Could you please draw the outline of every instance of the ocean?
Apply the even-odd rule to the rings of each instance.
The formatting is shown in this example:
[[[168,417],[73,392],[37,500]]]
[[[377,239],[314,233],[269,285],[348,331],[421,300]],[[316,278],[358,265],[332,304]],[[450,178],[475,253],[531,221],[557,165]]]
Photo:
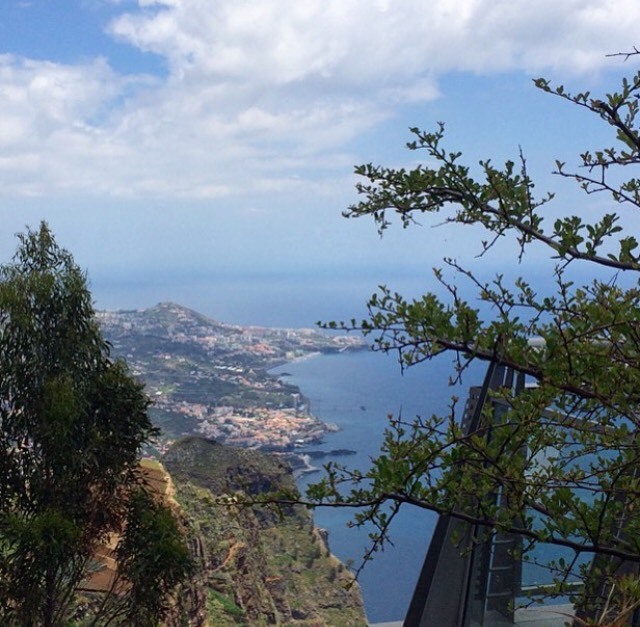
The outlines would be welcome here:
[[[310,399],[312,413],[327,422],[334,422],[340,426],[340,432],[327,434],[324,445],[310,447],[311,450],[351,449],[357,452],[353,455],[328,456],[311,462],[318,465],[332,461],[361,470],[368,469],[370,460],[379,450],[390,413],[401,414],[408,419],[418,415],[446,412],[452,395],[459,396],[459,412],[462,409],[468,386],[478,384],[482,376],[482,368],[475,368],[466,375],[463,387],[449,387],[448,381],[453,369],[447,356],[409,369],[402,375],[396,357],[362,350],[362,352],[321,355],[287,364],[271,371],[276,374],[287,373],[287,381],[298,385],[304,395]],[[402,621],[408,607],[436,521],[435,514],[406,505],[391,527],[392,544],[366,564],[359,578],[369,622]],[[321,506],[314,511],[316,525],[329,530],[329,544],[333,553],[356,568],[362,563],[364,553],[369,543],[368,534],[372,529],[349,528],[348,523],[353,519],[355,511]],[[298,483],[303,490],[308,483],[320,480],[323,471],[302,476]]]
[[[311,411],[324,421],[337,423],[342,430],[326,436],[322,449],[353,449],[357,454],[319,460],[318,464],[334,461],[363,470],[368,468],[370,458],[378,452],[389,413],[401,412],[406,418],[446,411],[452,395],[460,397],[460,412],[469,386],[481,384],[484,373],[482,365],[466,373],[462,387],[454,388],[447,386],[453,367],[447,355],[407,370],[402,376],[395,356],[364,351],[320,356],[284,365],[274,372],[291,374],[290,379],[311,401]],[[116,309],[148,307],[162,301],[173,301],[224,322],[279,327],[311,327],[316,320],[345,320],[366,315],[365,303],[369,295],[376,290],[376,282],[347,276],[320,280],[302,280],[298,277],[258,277],[250,278],[202,276],[198,277],[164,277],[155,281],[95,281],[91,284],[97,308]],[[367,564],[359,579],[369,620],[375,622],[403,620],[436,522],[435,514],[407,507],[394,522],[391,532],[393,544]],[[330,547],[337,556],[358,566],[368,545],[367,530],[348,528],[355,512],[319,507],[314,513],[316,524],[328,530]],[[424,290],[443,290],[428,273],[391,281],[388,286],[407,295],[416,296]],[[548,580],[525,564],[523,578],[530,582]],[[301,487],[322,477],[318,472],[301,478]],[[541,562],[558,552],[548,548]],[[539,287],[544,293],[550,287],[543,283]]]
[[[481,383],[483,372],[481,367],[466,374],[462,388],[448,387],[448,381],[453,369],[450,357],[444,356],[401,372],[396,356],[363,351],[319,356],[283,365],[274,372],[290,374],[289,381],[299,386],[304,395],[311,400],[311,412],[323,420],[339,424],[340,432],[327,434],[324,445],[311,448],[324,450],[353,449],[357,454],[317,460],[318,465],[332,460],[364,471],[379,450],[389,414],[401,412],[406,418],[446,411],[452,395],[460,397],[460,412],[469,386]],[[218,280],[213,277],[176,281],[172,279],[153,283],[92,282],[96,308],[119,309],[148,307],[162,301],[173,301],[224,322],[279,327],[311,327],[316,320],[347,319],[365,315],[365,302],[376,287],[375,282],[344,279],[336,281],[306,282],[295,280]],[[434,528],[436,517],[431,513],[407,506],[395,520],[391,532],[392,544],[366,565],[359,578],[369,622],[403,620]],[[330,549],[342,560],[358,568],[368,544],[368,530],[347,527],[355,512],[319,507],[314,512],[315,524],[328,530]],[[407,294],[419,294],[420,286],[429,289],[429,281],[415,277],[401,280],[390,286]],[[319,472],[301,477],[300,487],[322,478]]]

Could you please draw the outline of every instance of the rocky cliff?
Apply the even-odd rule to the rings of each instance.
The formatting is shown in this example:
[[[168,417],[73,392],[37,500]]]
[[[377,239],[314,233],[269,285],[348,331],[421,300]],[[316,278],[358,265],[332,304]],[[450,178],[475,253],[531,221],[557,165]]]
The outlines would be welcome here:
[[[165,454],[163,461],[175,484],[175,496],[182,509],[192,551],[197,561],[198,573],[180,596],[171,620],[172,625],[231,626],[287,625],[305,627],[334,627],[365,626],[366,622],[360,591],[351,574],[330,552],[322,533],[314,527],[308,510],[298,506],[279,511],[265,507],[230,506],[216,504],[220,496],[253,496],[275,489],[293,489],[294,485],[290,469],[276,458],[257,451],[227,447],[208,440],[190,437],[176,442]]]

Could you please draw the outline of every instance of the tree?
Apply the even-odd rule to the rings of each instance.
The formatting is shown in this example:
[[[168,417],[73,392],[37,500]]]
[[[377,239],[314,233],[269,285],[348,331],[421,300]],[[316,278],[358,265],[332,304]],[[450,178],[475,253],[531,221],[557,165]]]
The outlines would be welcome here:
[[[96,550],[111,534],[124,532],[130,500],[144,488],[138,468],[140,450],[157,432],[150,422],[147,410],[149,403],[141,384],[134,380],[123,361],[112,361],[95,319],[86,279],[69,253],[57,245],[46,223],[37,230],[18,235],[20,244],[13,262],[0,267],[0,616],[2,624],[43,625],[64,625],[76,601],[76,595],[91,571],[97,569]],[[180,531],[174,519],[171,537],[176,538]],[[146,582],[153,589],[153,579]]]
[[[621,226],[621,210],[640,209],[640,179],[632,174],[640,163],[640,128],[637,119],[640,73],[623,81],[619,91],[598,99],[586,93],[572,94],[539,78],[535,86],[595,115],[614,132],[614,146],[582,153],[577,171],[558,161],[555,174],[573,181],[587,194],[606,195],[612,209],[591,221],[581,214],[564,213],[553,205],[553,193],[536,200],[524,155],[499,167],[487,159],[474,166],[465,165],[461,153],[444,148],[444,124],[431,133],[411,128],[414,138],[408,149],[424,153],[426,163],[409,170],[365,165],[357,167],[359,201],[344,214],[349,218],[372,217],[382,234],[395,217],[407,228],[422,214],[437,214],[445,223],[480,225],[488,233],[480,252],[487,256],[502,237],[516,240],[521,261],[533,245],[546,247],[553,261],[553,293],[538,293],[525,276],[511,281],[500,275],[487,279],[449,257],[443,260],[457,278],[447,279],[441,268],[434,271],[447,297],[431,293],[410,301],[384,287],[369,300],[369,318],[340,326],[372,335],[375,350],[398,352],[402,367],[410,367],[445,353],[453,353],[457,377],[475,360],[512,367],[535,384],[515,396],[505,388],[492,393],[508,410],[498,418],[485,414],[476,433],[464,435],[453,405],[451,415],[392,419],[380,454],[366,473],[337,467],[307,493],[314,503],[362,505],[355,522],[375,525],[372,550],[385,543],[393,516],[407,503],[481,526],[486,535],[504,531],[523,537],[524,560],[540,545],[563,546],[570,556],[547,563],[557,585],[547,590],[550,595],[572,594],[577,603],[594,617],[605,606],[614,613],[640,604],[640,394],[640,258],[636,236]],[[460,281],[471,284],[483,309],[461,294]],[[577,284],[574,277],[590,269],[597,278]],[[566,584],[577,577],[585,584],[581,594]],[[632,574],[621,578],[621,563]],[[492,315],[482,317],[489,304]]]

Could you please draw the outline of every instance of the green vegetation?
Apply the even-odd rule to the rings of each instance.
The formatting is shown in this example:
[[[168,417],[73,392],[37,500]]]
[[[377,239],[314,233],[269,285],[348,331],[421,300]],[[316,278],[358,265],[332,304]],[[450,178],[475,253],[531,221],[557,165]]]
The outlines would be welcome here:
[[[557,584],[549,589],[549,595],[573,594],[566,582],[576,578],[584,583],[583,592],[572,596],[589,617],[599,616],[605,606],[612,615],[640,603],[638,576],[620,577],[621,572],[637,573],[640,562],[640,493],[638,481],[640,409],[640,259],[635,226],[640,205],[640,179],[635,176],[640,160],[640,128],[638,124],[640,74],[624,79],[618,92],[597,99],[588,92],[573,94],[540,78],[536,86],[602,121],[612,131],[612,146],[584,151],[575,170],[558,161],[556,174],[586,191],[585,207],[564,212],[551,194],[536,197],[524,155],[501,166],[487,159],[468,166],[459,151],[446,148],[443,124],[432,133],[414,129],[410,149],[424,155],[424,164],[409,170],[365,165],[356,168],[362,200],[347,210],[346,217],[372,217],[381,232],[391,226],[394,213],[405,228],[429,214],[454,225],[475,225],[486,231],[478,248],[487,257],[504,238],[512,238],[518,249],[515,256],[525,260],[530,249],[548,250],[552,289],[538,292],[527,278],[483,277],[479,265],[468,269],[454,258],[444,259],[446,268],[434,271],[447,297],[429,293],[412,301],[384,287],[369,300],[369,319],[346,326],[370,333],[378,350],[399,352],[403,367],[410,367],[445,353],[453,354],[458,376],[474,360],[514,367],[536,384],[515,398],[504,389],[496,395],[509,408],[488,436],[484,426],[474,437],[465,437],[452,415],[392,420],[381,454],[366,474],[335,470],[311,493],[318,501],[367,503],[356,520],[375,524],[374,549],[383,543],[398,508],[408,503],[477,524],[487,535],[498,531],[520,534],[525,540],[525,556],[540,545],[553,545],[569,556],[547,564]],[[480,308],[463,295],[470,291],[484,304]],[[528,342],[532,337],[542,338],[535,346]]]
[[[209,619],[219,625],[223,625],[224,620],[223,614],[227,616],[233,621],[233,624],[246,624],[246,617],[244,611],[236,605],[232,598],[230,598],[214,590],[208,590],[207,608]]]
[[[58,246],[45,223],[38,230],[19,235],[20,245],[12,263],[0,267],[0,623],[12,625],[65,625],[77,608],[78,593],[103,566],[97,555],[112,533],[122,533],[116,551],[121,567],[111,586],[107,586],[91,612],[91,624],[154,624],[164,614],[167,595],[188,571],[187,550],[172,512],[149,497],[139,480],[138,463],[139,449],[156,434],[147,414],[148,400],[123,361],[112,361],[95,320],[85,276],[74,263],[70,254]]]
[[[289,470],[275,457],[256,451],[232,448],[199,438],[185,438],[172,446],[164,457],[164,464],[175,480],[176,492],[198,563],[198,573],[194,582],[213,624],[223,626],[247,625],[256,626],[272,624],[299,626],[319,625],[353,627],[366,625],[362,602],[357,584],[348,589],[354,578],[329,552],[319,533],[314,529],[310,513],[302,506],[284,507],[280,510],[267,506],[241,505],[276,490],[295,494],[295,485]],[[221,504],[229,496],[239,504]],[[190,606],[189,612],[197,614],[199,606]]]

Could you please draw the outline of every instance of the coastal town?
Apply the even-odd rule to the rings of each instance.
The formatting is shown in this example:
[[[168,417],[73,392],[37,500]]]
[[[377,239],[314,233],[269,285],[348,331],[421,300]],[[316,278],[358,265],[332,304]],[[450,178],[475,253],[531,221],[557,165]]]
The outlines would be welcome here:
[[[309,402],[297,387],[286,382],[286,377],[268,374],[270,369],[296,359],[307,358],[317,354],[365,349],[367,344],[358,335],[329,335],[314,329],[283,329],[225,324],[173,303],[162,303],[152,308],[138,310],[97,312],[97,317],[114,358],[125,358],[133,374],[145,384],[147,393],[152,400],[150,411],[154,424],[163,431],[157,445],[160,453],[179,437],[196,434],[232,445],[273,451],[290,452],[304,445],[321,442],[324,433],[338,428],[314,418]]]

